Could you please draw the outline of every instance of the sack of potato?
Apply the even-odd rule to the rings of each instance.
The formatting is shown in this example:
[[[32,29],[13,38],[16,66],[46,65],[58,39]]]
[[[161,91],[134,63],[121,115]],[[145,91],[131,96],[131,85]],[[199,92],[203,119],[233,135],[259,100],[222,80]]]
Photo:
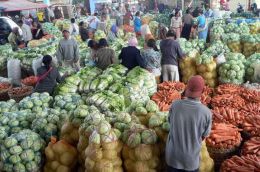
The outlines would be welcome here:
[[[148,129],[144,126],[140,124],[132,124],[129,128],[129,129],[124,131],[122,135],[122,139],[125,144],[123,148],[122,157],[123,155],[124,163],[124,167],[126,172],[137,172],[156,171],[160,164],[159,154],[160,155],[157,139],[157,135],[153,129]]]
[[[213,60],[211,60],[211,62],[207,64],[201,64],[197,65],[197,70],[198,74],[202,76],[204,79],[206,84],[211,87],[215,87],[217,84],[217,65],[215,61]]]
[[[256,40],[254,35],[253,35],[247,34],[249,35],[242,35],[241,38],[243,45],[243,54],[247,57],[248,57],[255,53],[256,49]]]
[[[180,61],[180,66],[182,78],[182,81],[185,83],[187,83],[189,79],[193,76],[197,74],[196,67],[196,62],[195,58],[187,57],[186,58]]]
[[[76,148],[75,148],[64,140],[61,140],[57,142],[55,141],[57,140],[53,139],[52,140],[46,148],[45,151],[46,159],[46,163],[44,167],[44,172],[69,172],[73,170],[74,169],[77,162],[77,152]]]
[[[123,145],[119,140],[121,134],[119,130],[115,129],[112,129],[110,124],[106,121],[102,121],[92,133],[89,139],[89,144],[86,149],[85,152],[85,167],[86,171],[91,172],[123,172],[121,154],[122,149]]]
[[[212,158],[210,156],[207,149],[205,141],[203,141],[201,150],[200,155],[200,164],[199,171],[204,172],[214,172],[214,162]]]

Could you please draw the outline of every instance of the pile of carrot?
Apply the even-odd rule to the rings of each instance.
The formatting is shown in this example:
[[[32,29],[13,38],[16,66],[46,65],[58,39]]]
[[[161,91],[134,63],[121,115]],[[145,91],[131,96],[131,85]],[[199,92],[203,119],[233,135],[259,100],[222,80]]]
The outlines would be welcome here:
[[[48,39],[46,40],[53,38],[54,36],[50,34],[47,34],[43,36],[43,38]]]
[[[31,86],[35,86],[37,82],[38,78],[35,76],[31,76],[26,78],[21,81],[24,85]]]
[[[124,26],[123,24],[123,30],[126,32],[134,32],[134,27],[133,27],[129,25],[125,24]]]
[[[10,88],[11,84],[6,82],[2,82],[1,84],[0,82],[0,91],[6,90]]]
[[[217,95],[213,97],[211,101],[211,105],[214,107],[230,107],[235,108],[239,110],[246,104],[245,100],[240,96],[235,94],[224,94],[222,95]]]
[[[12,88],[9,92],[9,94],[16,95],[21,95],[30,91],[31,91],[31,88],[26,86],[24,87],[20,87]]]
[[[246,116],[243,123],[242,122],[242,127],[244,131],[248,133],[252,136],[259,136],[260,138],[260,115],[249,115],[247,116]]]
[[[213,94],[213,89],[211,87],[207,86],[205,86],[201,97],[200,100],[204,105],[209,105],[211,101],[211,98]]]
[[[254,103],[260,103],[260,91],[247,89],[244,89],[242,92],[242,96],[246,101]]]
[[[247,103],[246,105],[242,107],[243,112],[248,114],[251,115],[260,115],[260,103]]]
[[[251,139],[244,143],[242,150],[242,154],[245,155],[249,154],[256,155],[260,157],[260,137],[252,137]]]
[[[222,95],[223,94],[240,94],[241,90],[243,90],[243,88],[241,86],[233,84],[221,84],[223,85],[219,85],[216,89],[216,94]]]
[[[151,98],[159,107],[161,111],[169,111],[171,104],[176,100],[177,100],[181,99],[181,95],[179,91],[175,90],[160,90],[154,94]]]
[[[232,124],[238,126],[242,123],[245,117],[244,113],[242,113],[238,110],[234,108],[226,107],[214,107],[212,110],[213,117],[213,121],[216,122],[223,122],[228,124]]]
[[[176,82],[167,81],[163,82],[160,84],[158,84],[158,89],[161,90],[168,90],[166,91],[175,90],[180,92],[184,92],[185,88],[186,87],[184,83],[180,82]]]
[[[242,157],[237,156],[233,156],[233,157],[224,161],[221,166],[221,172],[259,172],[260,170],[260,157],[255,155],[247,155],[245,156],[240,156]]]
[[[206,144],[211,147],[221,149],[229,149],[240,146],[241,140],[242,140],[241,135],[239,131],[241,130],[237,128],[237,127],[231,124],[219,123],[213,123],[210,135],[207,139],[206,137]]]

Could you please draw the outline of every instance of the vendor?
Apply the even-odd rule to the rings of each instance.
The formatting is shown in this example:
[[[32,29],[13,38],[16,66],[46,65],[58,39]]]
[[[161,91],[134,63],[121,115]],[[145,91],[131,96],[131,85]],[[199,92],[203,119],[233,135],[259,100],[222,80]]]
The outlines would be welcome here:
[[[33,35],[33,39],[37,39],[37,40],[41,39],[44,35],[44,33],[42,27],[40,23],[37,24],[37,29],[35,33]]]
[[[203,15],[203,10],[201,9],[199,10],[198,25],[198,38],[203,40],[206,41],[208,32],[208,23],[204,14]]]
[[[61,78],[60,74],[55,66],[52,65],[52,57],[49,55],[45,55],[42,60],[43,66],[42,66],[39,68],[37,70],[38,81],[36,87],[34,91],[39,93],[48,92],[51,96],[53,92],[55,87],[57,84],[57,82],[60,83],[66,75],[66,74],[62,77]]]
[[[17,51],[18,50],[18,46],[22,43],[22,37],[19,33],[19,29],[20,28],[16,27],[12,29],[12,31],[8,37],[8,40],[12,47],[13,52],[14,51]]]

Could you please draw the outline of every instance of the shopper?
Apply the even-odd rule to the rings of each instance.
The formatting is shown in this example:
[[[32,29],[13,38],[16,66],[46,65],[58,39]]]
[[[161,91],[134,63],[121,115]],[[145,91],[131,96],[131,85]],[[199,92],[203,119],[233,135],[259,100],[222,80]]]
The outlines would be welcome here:
[[[127,8],[126,13],[124,16],[124,25],[130,25],[130,21],[133,20],[133,16],[129,8]]]
[[[93,16],[89,16],[87,20],[87,21],[89,25],[90,30],[94,32],[95,30],[96,32],[98,24],[100,21],[97,17],[98,14],[96,13],[95,12]]]
[[[38,22],[34,21],[33,20],[31,29],[32,35],[35,35],[38,29],[37,30]]]
[[[141,51],[141,55],[142,67],[146,69],[152,73],[155,76],[157,83],[160,83],[161,69],[161,55],[156,45],[156,41],[153,39],[149,39],[146,43],[143,51]]]
[[[207,4],[205,6],[205,13],[204,14],[206,18],[213,18],[213,10],[209,8],[211,7]]]
[[[88,42],[88,46],[90,49],[90,57],[93,62],[96,60],[96,55],[98,48],[98,43],[97,42],[93,40],[89,40]]]
[[[14,28],[13,28],[11,33],[9,34],[8,38],[8,42],[11,44],[12,48],[13,51],[17,51],[18,50],[18,46],[22,43],[22,37],[19,33],[19,29],[20,28],[16,27]]]
[[[116,23],[117,27],[119,27],[123,26],[123,19],[124,17],[121,11],[120,10],[119,6],[116,10]]]
[[[150,28],[148,24],[149,22],[147,18],[143,18],[142,20],[141,33],[142,38],[144,38],[145,39],[147,35],[152,35]]]
[[[160,48],[162,55],[162,59],[161,64],[162,62],[162,67],[163,81],[179,81],[178,58],[184,58],[185,55],[183,53],[178,42],[174,39],[176,39],[176,35],[175,32],[170,30],[167,34],[167,38],[166,39],[161,41],[160,44]]]
[[[63,16],[61,10],[56,6],[54,10],[54,13],[55,19],[59,19],[63,18]]]
[[[171,18],[171,30],[173,30],[176,34],[176,38],[180,38],[181,33],[182,29],[182,19],[180,15],[180,13],[178,10],[176,13],[175,11],[175,15]]]
[[[137,11],[134,19],[134,30],[136,34],[136,36],[139,36],[137,37],[141,36],[141,30],[142,22],[140,17],[140,13],[141,12]]]
[[[103,70],[105,70],[109,65],[114,64],[116,59],[115,52],[114,50],[108,47],[108,44],[106,39],[102,38],[103,39],[100,39],[98,44],[99,48],[96,53],[96,58],[95,60],[97,67]]]
[[[112,25],[112,26],[108,32],[107,38],[109,43],[113,43],[113,40],[114,42],[117,37],[118,27],[117,28],[116,24]]]
[[[97,30],[101,30],[102,31],[106,34],[107,34],[107,25],[106,16],[104,13],[101,17],[101,21],[98,22],[97,26]]]
[[[30,26],[29,26],[25,24],[24,24],[22,20],[21,20],[17,22],[19,23],[18,24],[22,31],[23,39],[26,45],[27,45],[30,40],[32,40],[32,34]]]
[[[191,11],[192,10],[188,9],[187,8],[186,13],[183,17],[183,21],[184,25],[182,30],[181,37],[186,38],[188,40],[189,40],[192,26],[193,16],[191,15]]]
[[[70,36],[70,34],[69,30],[64,29],[62,33],[63,33],[64,40],[63,38],[59,43],[57,53],[57,58],[59,65],[61,65],[67,67],[71,67],[78,71],[80,69],[79,60],[79,48],[76,40]]]
[[[170,125],[170,130],[166,144],[166,154],[167,172],[199,172],[200,154],[202,141],[210,134],[212,119],[212,115],[210,110],[204,105],[200,102],[200,98],[202,94],[205,84],[204,80],[201,76],[197,75],[191,78],[188,83],[185,91],[185,95],[186,99],[180,100],[175,101],[172,105],[170,109],[168,118]]]
[[[53,93],[54,89],[57,84],[57,82],[60,83],[66,75],[66,73],[62,78],[57,68],[53,65],[52,64],[52,57],[49,55],[45,55],[42,60],[42,62],[44,66],[42,66],[39,68],[37,70],[38,81],[34,91],[39,93],[48,92],[51,96]]]
[[[166,39],[166,35],[168,31],[168,28],[161,24],[159,24],[158,30],[159,34],[158,32],[158,38],[159,40],[163,40]]]
[[[208,25],[205,15],[203,14],[203,10],[201,9],[199,9],[198,25],[198,38],[203,40],[206,41],[207,37],[208,29]]]
[[[138,41],[137,41],[136,37],[130,37],[128,41],[128,46],[123,48],[119,56],[119,60],[121,60],[121,64],[128,68],[128,70],[130,70],[137,66],[142,66],[141,63],[141,59],[140,50],[135,47],[138,45]]]
[[[81,21],[79,24],[79,33],[81,37],[82,41],[84,41],[84,42],[88,40],[89,36],[88,37],[88,32],[86,24],[84,21]]]
[[[37,24],[37,29],[35,33],[33,35],[33,39],[38,39],[36,40],[40,39],[45,35],[43,31],[42,27],[40,23]]]
[[[76,23],[76,22],[75,18],[71,18],[71,22],[69,30],[71,35],[78,35],[79,33],[79,27]]]

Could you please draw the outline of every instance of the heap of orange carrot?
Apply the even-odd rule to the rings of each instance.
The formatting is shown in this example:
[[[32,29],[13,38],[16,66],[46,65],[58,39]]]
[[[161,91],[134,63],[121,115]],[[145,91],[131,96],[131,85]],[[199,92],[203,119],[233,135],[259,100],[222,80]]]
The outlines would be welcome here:
[[[248,133],[252,136],[259,136],[260,138],[260,115],[249,115],[247,116],[246,116],[243,123],[242,122],[242,127],[244,131]]]
[[[38,78],[35,76],[31,76],[26,78],[25,78],[21,81],[24,85],[31,86],[35,86],[37,82]]]
[[[243,91],[243,87],[240,86],[235,84],[221,84],[223,85],[219,85],[216,89],[216,94],[222,95],[223,94],[240,94],[241,92],[242,89]]]
[[[251,115],[260,115],[260,103],[247,103],[246,105],[242,107],[243,112],[248,114]]]
[[[242,96],[247,102],[256,103],[260,103],[260,91],[247,89],[244,89],[242,92]]]
[[[252,137],[251,139],[244,143],[242,150],[242,154],[245,155],[249,154],[256,155],[260,157],[260,137]]]
[[[176,100],[182,99],[181,98],[181,91],[182,93],[185,89],[185,84],[184,84],[180,82],[164,82],[160,84],[158,84],[158,90],[151,98],[152,100],[156,102],[156,103],[159,107],[161,111],[169,111],[171,104]]]
[[[221,95],[217,95],[212,98],[211,103],[212,107],[230,107],[235,108],[239,110],[246,104],[245,100],[240,96],[235,94],[223,94]]]
[[[200,99],[201,103],[202,103],[207,106],[208,105],[210,104],[212,95],[213,95],[213,89],[211,87],[207,86],[205,86],[201,97]]]
[[[206,140],[206,142],[207,146],[219,149],[230,149],[236,147],[237,147],[240,145],[242,138],[241,139],[240,129],[239,129],[235,126],[231,124],[219,123],[213,123],[210,135]]]
[[[228,124],[232,124],[238,126],[243,122],[245,116],[244,113],[243,113],[238,110],[234,108],[228,107],[214,107],[212,110],[213,117],[213,121],[218,123],[219,122],[223,122]]]
[[[237,156],[233,156],[233,157],[224,161],[221,166],[221,172],[259,172],[260,170],[260,157],[255,155],[247,155],[245,156],[240,156],[242,157]]]

